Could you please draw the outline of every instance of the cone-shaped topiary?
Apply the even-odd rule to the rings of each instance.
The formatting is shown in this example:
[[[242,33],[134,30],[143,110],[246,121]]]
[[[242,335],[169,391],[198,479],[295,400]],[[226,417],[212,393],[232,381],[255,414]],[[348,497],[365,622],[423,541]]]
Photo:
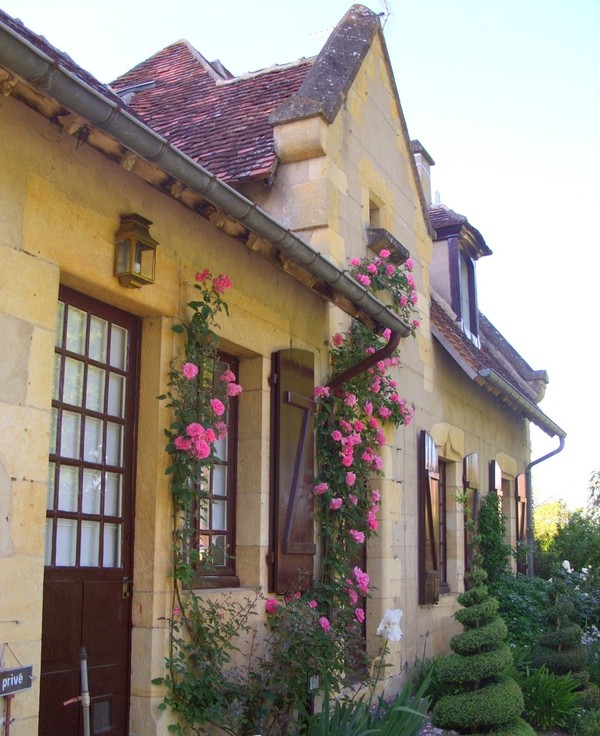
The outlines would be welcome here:
[[[505,641],[508,629],[498,614],[498,601],[490,596],[486,585],[487,575],[483,569],[477,567],[465,576],[471,588],[457,598],[462,607],[454,615],[466,630],[452,639],[450,645],[453,653],[439,661],[439,678],[453,694],[444,695],[435,705],[432,719],[435,726],[465,734],[485,733],[518,736],[533,736],[533,729],[520,718],[524,706],[522,693],[518,683],[507,675],[512,663],[512,654]]]
[[[582,628],[572,621],[574,614],[574,605],[566,596],[566,578],[571,571],[569,564],[566,560],[559,574],[555,576],[549,595],[549,606],[544,612],[547,628],[546,632],[539,638],[532,657],[532,664],[537,667],[544,665],[551,673],[558,676],[570,673],[579,683],[580,700],[582,707],[596,707],[600,698],[597,685],[589,682],[590,676],[587,666],[587,652],[582,643]]]

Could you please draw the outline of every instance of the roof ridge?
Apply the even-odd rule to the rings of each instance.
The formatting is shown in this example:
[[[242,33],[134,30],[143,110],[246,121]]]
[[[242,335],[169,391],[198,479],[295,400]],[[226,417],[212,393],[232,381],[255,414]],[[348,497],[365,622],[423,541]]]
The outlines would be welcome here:
[[[310,57],[302,57],[296,60],[282,64],[274,64],[268,67],[253,71],[246,71],[239,75],[232,75],[232,78],[224,79],[218,81],[219,86],[231,85],[241,81],[257,78],[266,74],[278,71],[284,71],[305,64],[313,64],[317,58],[317,55]]]

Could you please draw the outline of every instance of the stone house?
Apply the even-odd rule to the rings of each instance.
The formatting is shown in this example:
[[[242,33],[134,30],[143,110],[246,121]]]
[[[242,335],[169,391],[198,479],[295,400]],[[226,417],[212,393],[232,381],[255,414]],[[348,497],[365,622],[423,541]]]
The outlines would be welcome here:
[[[357,4],[341,20],[318,57],[235,77],[182,41],[159,52],[107,87],[20,23],[0,11],[0,150],[0,323],[3,337],[0,355],[0,536],[2,672],[31,665],[32,685],[9,699],[15,734],[76,733],[79,708],[62,704],[79,693],[79,651],[88,647],[93,733],[166,734],[170,716],[155,709],[163,695],[150,681],[162,673],[169,640],[164,620],[171,608],[171,513],[163,430],[169,423],[169,410],[158,401],[178,347],[171,325],[185,318],[195,273],[204,269],[231,276],[230,317],[220,322],[222,358],[235,369],[243,388],[232,423],[226,469],[219,497],[221,514],[206,534],[231,552],[217,568],[206,595],[240,594],[259,585],[267,593],[282,593],[296,564],[281,544],[280,519],[288,499],[275,469],[274,366],[306,359],[313,386],[328,377],[327,341],[356,318],[377,332],[386,328],[402,336],[398,381],[415,410],[412,424],[397,429],[384,448],[380,534],[368,544],[366,566],[377,587],[367,607],[367,647],[386,608],[403,608],[404,640],[391,648],[391,680],[398,683],[416,656],[443,651],[457,626],[452,617],[468,560],[464,515],[455,493],[466,491],[474,508],[480,493],[500,492],[512,543],[523,540],[526,527],[530,421],[563,442],[565,433],[538,408],[548,377],[533,370],[477,309],[475,263],[491,253],[480,233],[451,209],[430,204],[428,177],[432,159],[421,145],[409,139],[378,16]],[[348,276],[347,259],[378,252],[383,246],[414,261],[422,324],[414,341],[397,315]],[[118,244],[133,232],[142,239],[144,255],[119,277]],[[309,512],[311,486],[298,491]],[[308,533],[318,542],[309,513]]]

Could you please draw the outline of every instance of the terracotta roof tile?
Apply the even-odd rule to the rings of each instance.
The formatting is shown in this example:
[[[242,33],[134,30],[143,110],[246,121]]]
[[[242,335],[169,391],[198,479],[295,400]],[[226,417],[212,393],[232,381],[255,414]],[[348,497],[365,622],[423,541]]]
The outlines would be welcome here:
[[[44,53],[51,59],[56,62],[62,67],[86,83],[105,97],[123,105],[119,98],[111,88],[103,84],[99,81],[91,74],[78,65],[68,54],[60,50],[54,46],[44,37],[35,33],[29,29],[18,19],[13,18],[0,9],[0,21],[31,43],[35,47]]]
[[[293,64],[274,67],[238,77],[231,77],[219,63],[209,63],[185,41],[180,41],[164,49],[120,77],[112,85],[148,125],[195,161],[223,180],[231,182],[265,177],[272,173],[276,164],[273,131],[268,119],[271,112],[285,100],[296,93],[312,65],[313,60],[301,60]],[[154,83],[146,88],[128,95],[126,90],[144,83]]]
[[[480,314],[480,348],[465,336],[458,323],[452,318],[438,301],[432,295],[431,304],[431,323],[437,330],[443,344],[462,359],[463,365],[476,374],[485,369],[491,369],[499,375],[521,394],[535,404],[542,398],[547,378],[545,371],[534,371],[484,316]]]

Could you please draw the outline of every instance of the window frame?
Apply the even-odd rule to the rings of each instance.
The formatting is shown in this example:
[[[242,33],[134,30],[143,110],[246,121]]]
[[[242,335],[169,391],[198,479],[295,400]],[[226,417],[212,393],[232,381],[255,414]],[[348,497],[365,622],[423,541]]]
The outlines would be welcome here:
[[[198,567],[194,580],[194,586],[200,588],[229,587],[240,587],[240,581],[236,571],[236,531],[237,509],[237,467],[238,445],[238,397],[230,397],[225,421],[228,429],[227,438],[227,457],[223,465],[227,467],[226,494],[212,494],[212,480],[214,468],[210,468],[211,479],[209,483],[208,495],[203,497],[210,505],[211,500],[225,500],[227,505],[225,514],[226,522],[226,529],[212,528],[210,519],[207,527],[200,526],[200,504],[195,502],[185,523],[190,526],[191,542],[195,550],[200,551],[200,536],[222,536],[226,537],[225,549],[226,564],[209,567]],[[239,358],[219,350],[217,362],[223,364],[237,376],[239,375]]]

